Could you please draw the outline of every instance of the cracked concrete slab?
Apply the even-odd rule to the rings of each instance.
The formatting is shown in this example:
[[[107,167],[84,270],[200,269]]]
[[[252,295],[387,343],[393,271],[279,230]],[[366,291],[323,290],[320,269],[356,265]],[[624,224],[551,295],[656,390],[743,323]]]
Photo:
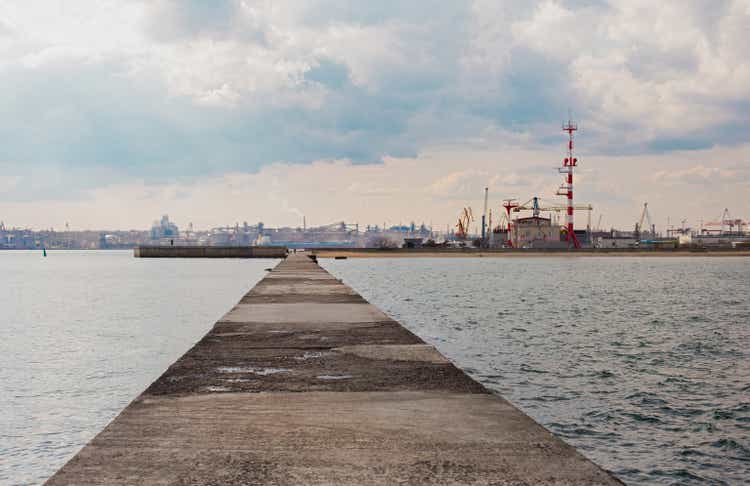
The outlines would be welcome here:
[[[375,307],[369,304],[359,304],[337,303],[332,304],[320,303],[288,303],[284,304],[240,304],[220,319],[225,322],[266,323],[280,322],[293,323],[297,322],[314,323],[356,323],[384,321],[390,319],[387,315]]]
[[[218,322],[211,333],[205,337],[232,337],[241,341],[246,348],[265,347],[297,348],[316,347],[335,347],[370,342],[374,344],[418,344],[424,342],[419,338],[394,321],[385,321],[374,323],[314,323],[289,325],[284,323],[257,323],[253,324]]]
[[[436,350],[433,346],[425,344],[407,345],[351,345],[334,348],[334,351],[347,354],[353,354],[360,357],[377,360],[410,361],[418,361],[439,364],[451,363],[451,362]]]
[[[339,295],[359,295],[349,287],[338,282],[335,286],[328,283],[320,283],[320,281],[305,281],[301,282],[290,279],[284,279],[282,282],[270,284],[258,284],[248,293],[251,295],[284,295],[288,294],[299,295],[330,295],[334,294]]]
[[[395,345],[334,347],[331,341],[319,340],[317,333],[300,333],[285,341],[292,346],[284,348],[278,346],[285,340],[279,339],[274,346],[256,347],[255,336],[225,335],[210,333],[175,363],[155,382],[146,390],[145,395],[182,394],[218,392],[317,391],[438,390],[465,393],[488,393],[486,389],[462,372],[430,346],[402,344]],[[278,373],[263,373],[262,370],[284,370]]]
[[[306,272],[304,273],[269,273],[265,278],[271,281],[280,280],[297,280],[320,281],[331,281],[340,282],[339,280],[329,274],[325,274],[316,272]]]

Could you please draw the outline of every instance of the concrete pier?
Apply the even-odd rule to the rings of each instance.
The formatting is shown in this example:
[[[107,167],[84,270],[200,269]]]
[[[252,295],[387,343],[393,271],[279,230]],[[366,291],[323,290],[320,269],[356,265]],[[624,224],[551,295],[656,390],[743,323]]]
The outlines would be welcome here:
[[[426,484],[532,485],[622,484],[499,396],[493,395],[444,358],[438,351],[401,326],[305,256],[296,253],[280,263],[197,343],[46,483],[52,485],[115,484],[213,485],[232,484],[314,485],[346,484],[361,485]]]
[[[134,248],[134,257],[139,258],[284,258],[287,253],[287,248],[278,246],[139,246]]]

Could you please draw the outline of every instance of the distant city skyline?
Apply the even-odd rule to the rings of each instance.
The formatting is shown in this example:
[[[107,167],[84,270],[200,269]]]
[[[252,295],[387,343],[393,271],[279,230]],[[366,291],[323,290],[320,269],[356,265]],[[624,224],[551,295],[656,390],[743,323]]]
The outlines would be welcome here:
[[[77,1],[7,0],[0,5],[0,101],[5,115],[0,123],[0,218],[7,226],[85,230],[146,229],[164,213],[181,227],[211,228],[244,221],[279,226],[323,225],[339,221],[368,224],[423,222],[440,230],[454,225],[462,207],[470,205],[479,216],[486,186],[495,219],[505,198],[554,200],[567,138],[560,128],[570,109],[580,128],[576,139],[581,161],[576,176],[576,202],[594,204],[593,225],[631,229],[646,201],[658,228],[685,223],[693,228],[720,217],[726,207],[735,218],[750,219],[750,60],[744,47],[750,43],[750,5],[745,1],[691,2],[595,1],[352,2],[333,0],[259,2],[234,0]],[[580,214],[576,226],[585,227],[586,214]]]

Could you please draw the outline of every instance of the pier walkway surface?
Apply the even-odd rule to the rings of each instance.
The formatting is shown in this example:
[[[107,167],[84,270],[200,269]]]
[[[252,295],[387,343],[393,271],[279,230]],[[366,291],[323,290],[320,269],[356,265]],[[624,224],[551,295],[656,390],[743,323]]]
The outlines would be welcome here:
[[[50,485],[122,484],[205,485],[242,484],[302,485],[329,484],[478,484],[485,485],[622,484],[499,396],[493,395],[439,353],[302,254],[292,254],[255,286],[210,332],[172,366],[46,483]]]

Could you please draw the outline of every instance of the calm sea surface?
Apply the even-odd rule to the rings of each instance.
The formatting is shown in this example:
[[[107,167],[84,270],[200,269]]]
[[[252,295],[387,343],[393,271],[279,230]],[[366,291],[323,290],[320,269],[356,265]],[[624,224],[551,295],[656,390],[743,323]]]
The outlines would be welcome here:
[[[496,391],[628,484],[750,484],[750,259],[737,258],[619,257],[551,258],[437,259],[356,259],[322,262],[324,266],[375,304],[437,348],[489,388]]]
[[[750,258],[505,258],[501,259],[382,259],[323,261],[324,266],[486,384],[630,484],[744,484],[750,474]],[[50,252],[46,260],[37,252],[0,252],[0,411],[0,484],[32,484],[44,481],[215,323],[263,274],[275,260],[139,260],[127,252]]]
[[[49,252],[48,258],[42,258],[41,252],[0,252],[0,477],[0,484],[38,484],[47,479],[195,342],[263,276],[263,269],[276,264],[275,260],[152,260],[134,259],[131,252]]]

